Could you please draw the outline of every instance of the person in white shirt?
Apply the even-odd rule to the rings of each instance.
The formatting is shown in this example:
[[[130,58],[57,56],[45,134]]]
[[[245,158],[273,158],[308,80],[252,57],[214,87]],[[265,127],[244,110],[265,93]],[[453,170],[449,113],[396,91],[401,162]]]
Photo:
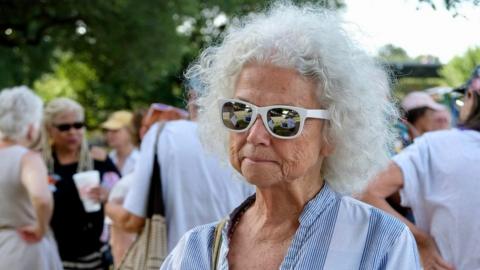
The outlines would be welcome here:
[[[132,172],[139,155],[139,152],[135,144],[137,140],[136,137],[136,132],[133,126],[133,113],[126,111],[117,111],[112,113],[106,122],[102,123],[101,127],[106,131],[106,138],[108,145],[112,150],[109,154],[109,156],[123,176],[124,176]]]
[[[125,193],[132,184],[132,173],[139,156],[139,151],[137,147],[139,140],[138,131],[134,124],[134,113],[123,110],[112,113],[107,120],[101,126],[105,132],[105,137],[108,145],[112,150],[108,155],[117,168],[120,172],[122,176],[121,180],[117,182],[107,184],[108,188],[112,190],[109,198],[110,202],[114,197],[118,200],[123,200]],[[106,227],[101,237],[109,241],[115,266],[117,265],[123,254],[128,247],[135,239],[135,235],[124,231],[118,228],[113,224],[109,218],[106,218],[105,224],[108,225],[108,230]]]
[[[184,233],[196,226],[212,222],[225,216],[253,192],[253,187],[246,183],[236,179],[232,169],[226,165],[221,164],[219,160],[205,151],[198,138],[196,121],[186,120],[177,120],[175,121],[167,121],[160,135],[156,149],[153,147],[159,124],[155,124],[149,128],[142,140],[139,159],[133,174],[135,184],[131,186],[122,205],[110,202],[107,206],[107,214],[117,226],[122,227],[125,231],[138,232],[142,227],[146,215],[148,194],[153,166],[153,151],[157,151],[161,174],[161,183],[167,223],[167,247],[170,252]],[[196,108],[193,104],[189,104],[190,119],[195,120]],[[197,89],[199,86],[190,81],[189,89]]]
[[[480,269],[480,207],[480,137],[480,67],[479,65],[466,85],[458,90],[465,91],[464,104],[460,112],[461,125],[455,129],[443,131],[429,132],[415,140],[413,144],[397,155],[393,157],[393,161],[387,169],[378,175],[376,180],[367,189],[362,195],[363,200],[392,214],[403,220],[413,232],[418,245],[424,269]],[[415,225],[405,219],[396,212],[386,203],[385,198],[396,192],[400,192],[401,205],[412,209],[415,221]]]

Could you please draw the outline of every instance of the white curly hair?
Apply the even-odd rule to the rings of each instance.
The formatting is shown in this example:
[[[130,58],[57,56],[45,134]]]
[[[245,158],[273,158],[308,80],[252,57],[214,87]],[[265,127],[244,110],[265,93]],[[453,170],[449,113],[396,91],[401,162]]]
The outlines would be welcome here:
[[[27,135],[29,125],[33,125],[34,127],[39,128],[42,118],[43,102],[32,90],[25,86],[17,86],[19,87],[8,88],[1,90],[0,95],[0,139],[9,139],[17,142],[24,139]]]
[[[322,169],[322,177],[337,191],[346,195],[361,191],[372,177],[387,164],[389,157],[388,150],[394,139],[391,122],[398,114],[390,93],[390,77],[386,70],[353,41],[343,28],[345,24],[335,12],[311,5],[297,6],[291,3],[281,2],[272,5],[266,12],[252,15],[241,19],[227,30],[222,43],[204,50],[197,61],[190,66],[185,75],[188,80],[193,79],[200,80],[203,91],[198,91],[199,119],[200,136],[207,149],[221,156],[223,160],[228,160],[228,133],[222,126],[216,100],[220,98],[231,98],[234,94],[236,78],[246,63],[266,63],[294,69],[304,76],[311,78],[318,82],[317,93],[320,102],[328,107],[331,117],[327,137],[335,144],[335,152],[325,159]]]

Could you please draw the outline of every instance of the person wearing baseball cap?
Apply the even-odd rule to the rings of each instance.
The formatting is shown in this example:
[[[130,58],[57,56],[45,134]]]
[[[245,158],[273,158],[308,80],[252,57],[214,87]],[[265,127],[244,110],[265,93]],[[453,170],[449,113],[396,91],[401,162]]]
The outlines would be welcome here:
[[[362,195],[362,199],[402,219],[407,225],[415,236],[422,260],[424,269],[480,269],[480,212],[478,207],[480,202],[480,94],[480,66],[476,66],[468,82],[455,90],[465,93],[460,113],[460,125],[454,129],[426,133],[403,151],[392,158],[391,166],[376,176],[376,180],[371,184]],[[414,224],[402,217],[385,202],[386,198],[398,192],[402,206],[411,208],[415,220]]]
[[[408,94],[402,101],[401,106],[405,114],[405,119],[404,124],[406,124],[409,130],[409,135],[412,140],[426,132],[433,131],[438,129],[435,119],[436,112],[443,112],[447,110],[446,107],[434,101],[432,97],[426,93],[418,91],[415,91]]]
[[[121,111],[117,111],[111,114],[107,121],[101,124],[101,126],[106,132],[106,136],[107,144],[113,149],[109,154],[109,156],[123,176],[133,171],[134,165],[138,158],[139,152],[135,144],[136,141],[135,136],[135,131],[133,125],[133,112],[123,110]]]

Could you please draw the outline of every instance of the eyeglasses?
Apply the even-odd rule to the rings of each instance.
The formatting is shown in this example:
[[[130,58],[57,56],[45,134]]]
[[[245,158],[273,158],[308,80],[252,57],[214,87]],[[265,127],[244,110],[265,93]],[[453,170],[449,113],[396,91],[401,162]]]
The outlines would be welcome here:
[[[72,128],[79,129],[83,128],[86,125],[82,122],[76,122],[74,123],[69,123],[54,125],[55,128],[62,132],[68,131]]]
[[[279,105],[259,107],[244,101],[233,99],[219,99],[219,105],[222,122],[225,127],[231,131],[236,132],[243,132],[249,129],[253,124],[259,113],[265,126],[272,136],[282,139],[292,139],[297,137],[302,131],[306,118],[325,119],[329,121],[330,117],[328,110],[311,110],[298,107],[283,105]]]

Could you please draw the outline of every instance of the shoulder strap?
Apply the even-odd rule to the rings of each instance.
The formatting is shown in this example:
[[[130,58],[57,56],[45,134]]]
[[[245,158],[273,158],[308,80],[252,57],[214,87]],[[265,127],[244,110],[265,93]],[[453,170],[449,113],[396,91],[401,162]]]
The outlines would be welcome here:
[[[222,232],[227,220],[228,219],[224,218],[216,225],[214,233],[214,243],[212,251],[212,265],[211,269],[213,270],[217,270],[218,266],[219,255],[221,247],[222,237]]]
[[[147,212],[147,218],[151,217],[155,214],[159,214],[165,217],[165,210],[162,192],[161,178],[160,167],[158,160],[158,156],[157,152],[159,139],[161,133],[165,125],[165,122],[159,122],[159,124],[156,135],[153,147],[154,154],[153,161],[153,167],[151,176],[150,181],[150,186],[148,203]]]

